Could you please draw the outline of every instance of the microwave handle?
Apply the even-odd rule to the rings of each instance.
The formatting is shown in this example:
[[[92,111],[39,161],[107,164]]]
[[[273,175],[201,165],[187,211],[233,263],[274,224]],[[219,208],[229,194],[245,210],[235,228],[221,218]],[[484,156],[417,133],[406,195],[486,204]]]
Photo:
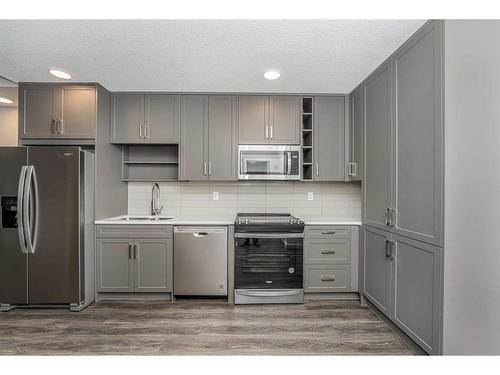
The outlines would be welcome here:
[[[291,175],[292,171],[292,154],[289,150],[287,153],[287,170],[286,174],[289,175]]]

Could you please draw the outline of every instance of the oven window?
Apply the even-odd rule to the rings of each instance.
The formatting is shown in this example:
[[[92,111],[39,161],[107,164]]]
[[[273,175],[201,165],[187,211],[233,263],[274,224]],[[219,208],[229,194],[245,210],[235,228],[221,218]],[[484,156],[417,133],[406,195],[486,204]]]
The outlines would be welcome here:
[[[236,238],[235,261],[235,289],[301,289],[303,286],[303,238]]]
[[[240,169],[242,173],[240,174],[251,175],[284,175],[286,168],[285,164],[286,160],[285,152],[279,151],[241,151],[241,157],[240,155],[241,164]]]

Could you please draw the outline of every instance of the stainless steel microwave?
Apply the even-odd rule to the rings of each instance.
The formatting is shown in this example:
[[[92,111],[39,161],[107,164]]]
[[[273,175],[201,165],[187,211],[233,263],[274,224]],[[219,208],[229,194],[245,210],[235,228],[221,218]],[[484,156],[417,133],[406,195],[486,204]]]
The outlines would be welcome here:
[[[239,145],[238,159],[239,169],[239,180],[300,180],[300,146],[274,145]]]

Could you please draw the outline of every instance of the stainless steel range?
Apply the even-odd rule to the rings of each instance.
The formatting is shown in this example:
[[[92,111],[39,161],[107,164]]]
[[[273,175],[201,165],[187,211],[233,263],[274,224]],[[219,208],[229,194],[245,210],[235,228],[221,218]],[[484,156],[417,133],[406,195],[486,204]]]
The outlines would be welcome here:
[[[303,239],[304,225],[303,221],[288,214],[238,214],[235,224],[235,304],[278,303],[303,303]]]

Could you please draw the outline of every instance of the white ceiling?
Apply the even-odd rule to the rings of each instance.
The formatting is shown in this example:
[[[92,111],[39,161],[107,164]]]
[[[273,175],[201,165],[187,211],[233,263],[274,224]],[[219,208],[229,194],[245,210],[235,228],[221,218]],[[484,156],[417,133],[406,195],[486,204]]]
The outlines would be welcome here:
[[[348,93],[426,21],[416,20],[183,20],[113,20],[32,20],[16,21],[0,20],[0,75],[16,81],[59,81],[47,73],[50,67],[60,68],[71,73],[75,81],[98,82],[111,91],[127,91],[256,92],[323,93]],[[262,76],[267,68],[278,68],[282,77],[275,81],[267,81]]]

